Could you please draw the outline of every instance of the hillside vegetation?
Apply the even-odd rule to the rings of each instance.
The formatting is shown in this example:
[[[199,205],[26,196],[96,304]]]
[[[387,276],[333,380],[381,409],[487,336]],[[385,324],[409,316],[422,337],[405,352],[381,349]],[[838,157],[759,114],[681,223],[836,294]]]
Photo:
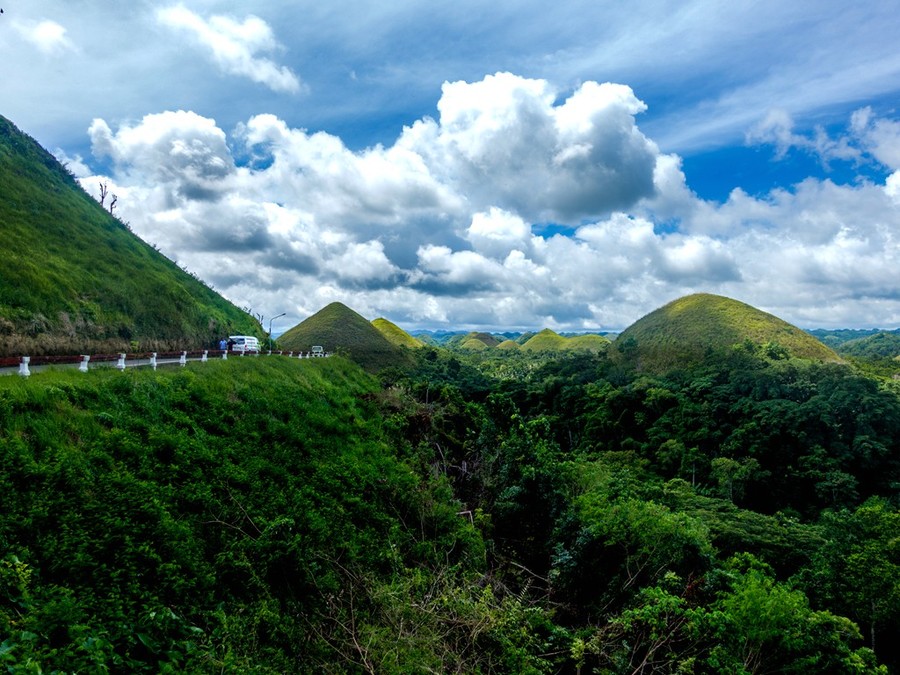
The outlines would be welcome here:
[[[413,349],[423,347],[424,344],[392,322],[384,318],[378,318],[372,321],[372,325],[391,343],[397,346]]]
[[[710,294],[696,294],[680,298],[652,312],[631,325],[617,337],[611,355],[617,362],[648,372],[663,372],[700,363],[714,355],[720,356],[738,348],[754,351],[764,351],[770,354],[829,362],[839,362],[840,357],[814,337],[777,317],[735,300]]]
[[[0,580],[0,664],[12,672],[251,672],[680,673],[888,673],[900,668],[900,650],[891,638],[900,628],[900,385],[867,377],[849,366],[742,349],[708,357],[669,376],[628,371],[601,352],[447,351],[429,347],[410,351],[412,367],[384,369],[376,379],[345,358],[299,360],[274,357],[220,360],[171,370],[63,372],[0,379]]]
[[[892,332],[882,331],[872,335],[847,341],[839,345],[836,349],[840,354],[859,358],[878,359],[900,359],[900,332]]]
[[[580,350],[597,353],[606,350],[610,343],[609,339],[596,334],[587,334],[568,337],[562,336],[549,329],[545,329],[531,337],[520,347],[526,351],[538,352],[543,351],[560,351],[569,350],[576,351]]]
[[[404,614],[395,597],[406,603],[452,580],[435,575],[481,568],[484,553],[477,534],[441,485],[424,477],[386,442],[380,415],[366,399],[376,391],[376,382],[343,358],[295,360],[274,357],[211,362],[182,369],[45,373],[27,380],[0,377],[0,493],[4,494],[0,527],[0,663],[12,672],[335,672],[368,658],[390,670],[392,662],[420,663],[441,671],[440,647],[379,635],[389,625],[380,612]],[[369,645],[365,656],[355,651],[356,639]],[[344,633],[350,623],[359,633]]]
[[[0,116],[0,272],[0,355],[159,350],[211,346],[223,335],[240,333],[263,336],[259,323],[138,238],[90,197],[59,162],[9,121]]]

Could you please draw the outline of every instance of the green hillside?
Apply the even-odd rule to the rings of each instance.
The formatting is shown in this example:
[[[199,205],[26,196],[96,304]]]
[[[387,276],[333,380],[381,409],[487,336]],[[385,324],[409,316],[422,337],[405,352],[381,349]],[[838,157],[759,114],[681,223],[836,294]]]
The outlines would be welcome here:
[[[509,350],[516,351],[521,348],[519,344],[513,340],[509,339],[505,340],[497,345],[496,349],[503,351]]]
[[[258,322],[135,236],[88,195],[56,159],[0,115],[0,261],[0,355],[66,353],[186,348],[215,344],[216,339],[228,334],[264,335]]]
[[[610,353],[613,359],[648,372],[658,372],[699,362],[715,354],[725,354],[739,344],[754,350],[764,350],[776,357],[790,356],[820,361],[841,361],[837,354],[809,334],[774,316],[735,300],[710,294],[695,294],[678,299],[650,313],[629,327],[618,336]]]
[[[584,350],[598,353],[606,351],[610,344],[610,340],[604,336],[596,334],[585,334],[567,338],[567,348],[573,350]]]
[[[334,302],[287,331],[279,337],[278,343],[283,349],[307,352],[314,345],[320,345],[328,352],[346,353],[351,359],[369,369],[375,370],[386,367],[409,364],[411,357],[405,351],[391,342],[370,322],[356,312],[339,302]]]
[[[891,358],[900,358],[900,333],[883,331],[872,335],[847,341],[836,347],[836,351],[842,355],[850,356],[858,358],[878,359]]]
[[[543,329],[525,342],[521,348],[526,351],[556,351],[565,349],[566,339],[550,329]]]
[[[594,334],[577,335],[570,337],[562,336],[550,329],[545,329],[530,337],[521,347],[524,351],[536,352],[549,351],[582,350],[598,353],[606,350],[610,343],[608,339],[600,335]]]
[[[0,378],[0,582],[0,671],[14,673],[223,673],[354,672],[352,659],[342,654],[340,625],[349,610],[363,630],[380,629],[376,599],[405,577],[405,603],[416,600],[415,577],[404,570],[481,559],[477,533],[442,489],[417,475],[384,440],[383,424],[373,406],[363,399],[377,392],[377,382],[344,358],[304,360],[273,358],[215,360],[179,369],[45,373],[28,379]],[[416,652],[404,657],[406,665],[428,663],[432,672],[440,669],[438,657]],[[399,645],[385,633],[381,655]],[[367,606],[365,621],[353,596]]]
[[[877,675],[900,672],[900,583],[898,485],[900,481],[900,388],[839,364],[807,360],[732,358],[674,377],[619,368],[601,354],[462,352],[425,349],[420,368],[375,379],[347,359],[218,359],[181,368],[39,372],[29,378],[0,376],[0,670],[12,673],[649,673],[851,673]],[[468,365],[498,356],[506,372]]]
[[[384,318],[377,318],[370,323],[391,343],[397,346],[415,349],[423,347],[424,344],[392,322]]]
[[[498,346],[502,342],[489,333],[483,332],[471,332],[448,342],[448,346],[459,348],[472,351],[480,351]]]

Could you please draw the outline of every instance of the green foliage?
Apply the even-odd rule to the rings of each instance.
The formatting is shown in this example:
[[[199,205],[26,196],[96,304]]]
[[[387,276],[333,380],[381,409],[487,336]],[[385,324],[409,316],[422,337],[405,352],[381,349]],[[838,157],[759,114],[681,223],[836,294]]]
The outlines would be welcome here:
[[[410,363],[380,370],[377,381],[343,358],[221,360],[176,371],[63,373],[0,380],[0,620],[4,628],[0,662],[15,671],[276,672],[886,673],[900,664],[892,636],[900,627],[899,575],[900,389],[845,365],[798,359],[777,339],[741,341],[663,375],[630,371],[620,361],[641,351],[628,336],[608,353],[426,347],[409,351]]]
[[[131,233],[127,226],[104,210],[53,157],[4,118],[0,116],[0,234],[4,243],[0,251],[0,355],[126,351],[132,340],[139,342],[143,350],[165,350],[210,345],[228,332],[262,335],[261,326],[251,317]]]
[[[853,673],[888,673],[883,666],[878,666],[870,650],[854,648],[851,641],[859,637],[858,628],[848,620],[825,611],[811,610],[803,594],[773,579],[770,571],[751,556],[740,556],[731,559],[719,570],[704,581],[685,581],[670,572],[657,585],[643,588],[633,605],[612,618],[595,632],[573,642],[573,657],[583,666],[590,665],[600,672],[638,672],[747,674],[769,672],[795,673],[828,672]]]
[[[813,516],[825,507],[853,505],[873,494],[887,494],[900,476],[897,439],[900,432],[900,398],[845,366],[788,360],[750,363],[749,367],[722,366],[685,371],[665,379],[644,376],[620,386],[602,381],[585,387],[584,439],[581,445],[592,454],[630,451],[653,463],[657,473],[666,478],[681,478],[713,495],[731,497],[737,504],[767,513],[790,509]]]
[[[823,516],[825,543],[815,554],[813,565],[802,575],[811,595],[845,613],[867,629],[867,643],[874,649],[891,654],[895,664],[900,658],[900,650],[891,638],[900,629],[900,511],[882,499],[872,498],[853,511],[826,512]],[[880,637],[888,639],[886,645]]]
[[[14,640],[4,645],[6,662],[39,664],[42,669],[193,672],[227,669],[284,672],[299,662],[340,662],[325,634],[338,619],[331,599],[346,593],[343,569],[364,569],[377,583],[388,583],[396,569],[461,565],[474,570],[484,561],[480,540],[440,481],[420,478],[386,446],[379,415],[365,400],[377,384],[340,357],[303,361],[271,358],[207,363],[199,370],[66,372],[0,380],[3,415],[0,419],[0,490],[5,496],[0,531],[5,556],[0,563],[0,632]]]
[[[567,517],[558,534],[552,574],[559,597],[576,612],[603,616],[629,604],[639,589],[657,584],[665,575],[672,573],[682,576],[697,576],[706,572],[711,565],[713,553],[707,529],[700,520],[645,498],[627,470],[612,471],[600,464],[592,473],[593,478],[583,494],[574,500],[572,513]],[[602,586],[592,582],[603,578]]]
[[[900,357],[900,331],[889,332],[882,331],[872,335],[847,341],[841,344],[837,349],[840,354],[853,357],[871,359],[895,358]]]

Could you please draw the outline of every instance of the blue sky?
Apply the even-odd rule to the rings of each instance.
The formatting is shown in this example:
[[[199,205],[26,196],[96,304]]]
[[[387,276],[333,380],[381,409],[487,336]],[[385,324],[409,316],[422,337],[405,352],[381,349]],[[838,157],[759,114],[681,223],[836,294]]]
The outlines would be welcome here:
[[[900,13],[893,2],[683,2],[536,2],[247,2],[203,1],[110,3],[97,0],[3,0],[0,21],[0,112],[66,162],[93,195],[104,182],[118,197],[118,213],[134,230],[238,304],[290,326],[337,299],[369,318],[384,316],[407,328],[618,330],[675,297],[694,292],[720,293],[755,305],[803,327],[897,327],[900,323],[900,74]]]

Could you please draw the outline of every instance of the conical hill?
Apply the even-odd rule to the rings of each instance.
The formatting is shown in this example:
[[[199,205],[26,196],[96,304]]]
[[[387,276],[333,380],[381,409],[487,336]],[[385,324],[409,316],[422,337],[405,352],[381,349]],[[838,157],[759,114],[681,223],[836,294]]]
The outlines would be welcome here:
[[[711,294],[696,294],[680,298],[654,311],[637,321],[618,336],[610,352],[611,358],[626,365],[650,372],[661,372],[701,362],[713,356],[726,354],[741,346],[777,356],[788,356],[821,361],[841,361],[837,354],[807,333],[779,318],[736,300]]]
[[[517,351],[521,349],[520,345],[512,339],[507,339],[497,345],[496,349],[503,351]]]
[[[566,338],[565,338],[549,328],[542,330],[530,338],[522,345],[521,349],[525,351],[556,351],[565,349]]]
[[[281,335],[277,341],[282,349],[298,352],[309,352],[314,345],[322,346],[326,352],[334,352],[343,353],[367,369],[375,370],[394,365],[404,365],[410,361],[410,356],[404,350],[388,341],[380,331],[361,315],[339,302],[333,302]]]
[[[384,318],[377,318],[370,323],[391,343],[397,346],[414,349],[423,347],[424,343],[417,339],[389,320]]]
[[[141,240],[84,191],[72,175],[52,155],[0,115],[0,347],[0,355],[71,354],[147,350],[163,351],[215,345],[219,338],[232,334],[264,335],[260,323]]]
[[[486,349],[493,348],[502,342],[489,333],[483,332],[470,332],[461,338],[458,344],[458,348],[474,351],[482,351]]]
[[[558,334],[550,329],[544,329],[528,339],[522,346],[522,350],[534,352],[549,351],[587,351],[598,353],[606,350],[610,342],[606,337],[596,334],[588,334],[566,337]]]

